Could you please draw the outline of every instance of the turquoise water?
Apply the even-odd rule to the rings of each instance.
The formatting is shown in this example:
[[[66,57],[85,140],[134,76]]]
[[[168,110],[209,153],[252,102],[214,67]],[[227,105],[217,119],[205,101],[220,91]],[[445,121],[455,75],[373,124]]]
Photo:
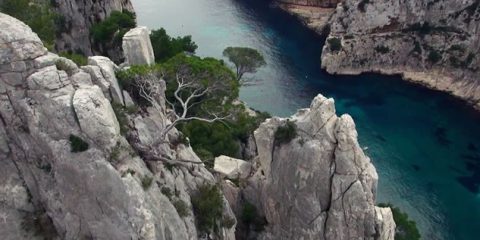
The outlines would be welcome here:
[[[247,46],[259,49],[266,57],[268,65],[252,77],[259,83],[241,88],[241,98],[251,107],[281,116],[291,115],[299,108],[308,107],[313,97],[319,93],[335,99],[338,113],[349,113],[355,119],[361,145],[368,148],[366,152],[375,164],[380,177],[377,202],[391,202],[400,207],[417,221],[424,239],[480,239],[480,195],[478,191],[480,180],[480,115],[462,102],[447,95],[407,83],[398,78],[370,74],[353,77],[333,76],[327,74],[320,69],[320,58],[323,39],[304,27],[294,18],[274,8],[270,8],[265,1],[203,0],[133,0],[138,16],[139,24],[154,28],[164,27],[170,35],[192,35],[199,47],[197,55],[219,57],[226,46]]]

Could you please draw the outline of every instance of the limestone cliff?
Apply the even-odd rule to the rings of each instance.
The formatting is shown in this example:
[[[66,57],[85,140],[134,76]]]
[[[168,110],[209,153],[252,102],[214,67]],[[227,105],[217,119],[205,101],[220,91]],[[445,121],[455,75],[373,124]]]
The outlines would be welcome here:
[[[125,94],[120,92],[113,71],[118,67],[105,57],[90,57],[88,66],[78,68],[72,61],[47,52],[39,38],[26,25],[11,17],[0,13],[0,96],[0,237],[6,240],[31,239],[176,239],[195,239],[199,237],[192,208],[191,198],[201,185],[216,183],[214,178],[189,146],[178,142],[179,134],[175,129],[168,135],[168,142],[160,144],[159,151],[173,159],[190,159],[189,163],[174,166],[161,162],[143,160],[135,147],[149,142],[169,121],[166,116],[150,109],[128,114],[119,122],[110,102],[121,104],[130,102]],[[218,236],[222,239],[234,239],[234,229],[220,226]],[[223,216],[233,219],[233,215],[225,199]],[[126,128],[128,133],[121,134],[121,130]]]
[[[277,0],[273,2],[287,12],[299,18],[305,25],[314,30],[320,34],[322,34],[325,28],[328,24],[328,21],[333,13],[336,7],[340,0]]]
[[[60,15],[62,20],[61,24],[64,29],[60,29],[60,33],[56,41],[56,47],[59,52],[66,51],[79,52],[91,57],[95,52],[92,48],[92,44],[90,40],[90,27],[94,24],[102,21],[109,16],[111,12],[115,10],[119,11],[126,10],[134,13],[134,10],[130,0],[104,0],[100,1],[92,0],[53,0],[52,3],[56,7],[56,12]]]
[[[259,156],[254,159],[252,176],[240,181],[245,182],[239,189],[230,184],[224,184],[224,189],[233,209],[238,212],[239,204],[242,200],[252,203],[258,208],[261,215],[265,216],[267,225],[265,231],[260,234],[259,239],[318,239],[331,240],[354,239],[394,239],[395,227],[391,210],[375,207],[376,192],[378,177],[375,168],[359,146],[354,122],[349,115],[336,116],[335,112],[334,101],[319,95],[313,101],[309,109],[302,109],[289,119],[272,118],[263,123],[254,133]],[[276,140],[278,128],[294,123],[297,135],[290,142],[281,144]]]
[[[322,60],[322,65],[329,73],[344,74],[358,74],[364,72],[379,72],[387,74],[402,74],[404,78],[431,88],[448,92],[467,101],[476,107],[480,109],[480,57],[480,4],[479,0],[409,0],[405,1],[361,0],[345,0],[337,8],[330,22],[331,33],[323,49]]]

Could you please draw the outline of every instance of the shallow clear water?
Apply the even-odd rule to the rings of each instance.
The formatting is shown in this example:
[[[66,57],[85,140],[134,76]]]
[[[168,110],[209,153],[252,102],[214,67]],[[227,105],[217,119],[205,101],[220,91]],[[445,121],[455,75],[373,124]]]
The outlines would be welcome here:
[[[164,27],[170,35],[192,35],[199,47],[197,55],[219,57],[226,46],[247,46],[259,49],[266,57],[268,65],[251,78],[259,80],[258,84],[241,88],[241,98],[251,107],[281,116],[291,115],[299,108],[308,107],[314,96],[319,93],[335,99],[338,114],[349,113],[355,119],[361,145],[367,147],[366,153],[371,157],[379,174],[378,202],[391,202],[404,210],[417,221],[424,239],[480,239],[480,195],[478,191],[480,180],[480,115],[462,102],[447,95],[407,83],[398,78],[376,75],[365,75],[353,77],[331,76],[320,70],[320,58],[323,39],[304,27],[294,18],[276,9],[268,7],[267,1],[251,0],[238,1],[230,0],[133,0],[139,23],[154,29]]]

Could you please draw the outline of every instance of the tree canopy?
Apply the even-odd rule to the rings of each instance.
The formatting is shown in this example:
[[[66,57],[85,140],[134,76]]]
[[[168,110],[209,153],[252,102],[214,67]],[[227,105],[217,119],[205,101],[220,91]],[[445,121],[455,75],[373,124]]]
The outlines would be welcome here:
[[[263,55],[256,50],[251,48],[245,47],[228,47],[223,51],[223,55],[229,59],[236,67],[236,72],[237,80],[240,81],[245,73],[256,73],[257,69],[266,65],[265,59],[264,59]]]
[[[165,29],[162,28],[157,30],[153,30],[150,36],[151,41],[155,56],[155,62],[163,62],[171,58],[180,53],[185,52],[194,53],[198,47],[194,41],[193,43],[191,36],[178,37],[174,38],[170,37],[166,32]]]
[[[121,40],[126,32],[132,28],[136,26],[135,14],[128,11],[122,11],[124,12],[116,11],[112,11],[109,17],[104,20],[104,21],[94,24],[91,29],[91,33],[93,40],[97,43],[104,44],[110,42],[115,38]]]

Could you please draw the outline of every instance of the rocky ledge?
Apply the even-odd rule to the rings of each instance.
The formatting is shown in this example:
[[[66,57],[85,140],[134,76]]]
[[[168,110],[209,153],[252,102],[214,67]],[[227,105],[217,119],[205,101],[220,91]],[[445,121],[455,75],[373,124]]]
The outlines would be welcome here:
[[[430,88],[447,92],[465,100],[480,110],[480,45],[480,2],[476,0],[428,0],[399,2],[395,1],[372,0],[368,1],[358,0],[344,0],[337,8],[330,22],[331,32],[323,49],[322,60],[322,67],[331,74],[359,74],[363,72],[376,72],[384,74],[401,74],[404,79],[421,84]]]

